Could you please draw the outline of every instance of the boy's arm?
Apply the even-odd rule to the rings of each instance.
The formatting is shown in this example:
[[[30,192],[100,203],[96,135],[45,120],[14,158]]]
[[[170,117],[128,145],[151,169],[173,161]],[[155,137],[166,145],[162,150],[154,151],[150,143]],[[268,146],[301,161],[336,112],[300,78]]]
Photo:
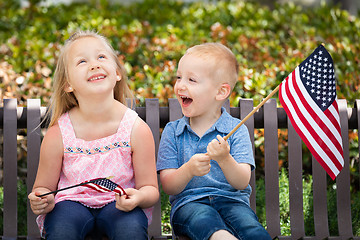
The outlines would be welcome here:
[[[190,160],[177,169],[165,169],[160,171],[160,178],[163,188],[164,192],[170,195],[176,195],[183,191],[187,185],[194,176],[202,176],[207,174],[210,170],[211,165],[210,164],[210,157],[205,154],[195,154]]]
[[[240,190],[245,189],[248,185],[250,181],[251,173],[251,166],[246,163],[237,163],[230,153],[230,147],[227,141],[225,141],[222,137],[218,135],[217,140],[215,139],[208,144],[207,150],[209,157],[217,162],[221,168],[228,182],[235,188]]]

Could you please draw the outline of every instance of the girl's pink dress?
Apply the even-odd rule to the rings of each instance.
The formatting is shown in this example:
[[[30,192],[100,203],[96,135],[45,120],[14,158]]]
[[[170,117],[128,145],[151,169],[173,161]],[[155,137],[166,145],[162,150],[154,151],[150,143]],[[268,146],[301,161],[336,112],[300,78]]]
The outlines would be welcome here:
[[[96,178],[114,176],[111,180],[119,185],[124,189],[129,188],[135,188],[134,170],[133,169],[130,136],[135,121],[138,116],[136,112],[130,109],[127,109],[116,133],[112,135],[99,139],[88,141],[76,138],[74,130],[68,113],[63,114],[58,121],[62,136],[64,148],[64,155],[62,169],[58,185],[58,189],[64,188],[73,185]],[[98,192],[90,188],[81,186],[58,192],[55,196],[55,203],[66,200],[70,200],[78,202],[90,208],[100,208],[111,202],[115,201],[115,193],[111,192],[107,193]],[[37,221],[40,231],[43,236],[45,214],[38,216]],[[142,209],[147,216],[149,225],[152,219],[152,208]]]

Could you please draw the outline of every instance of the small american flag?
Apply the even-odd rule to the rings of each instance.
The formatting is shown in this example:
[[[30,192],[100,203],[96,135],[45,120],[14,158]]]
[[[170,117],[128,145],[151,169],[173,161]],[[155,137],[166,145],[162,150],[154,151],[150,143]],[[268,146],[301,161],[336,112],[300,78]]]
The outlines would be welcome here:
[[[342,142],[339,115],[336,92],[336,88],[334,67],[332,58],[323,45],[320,45],[315,51],[292,72],[280,85],[279,99],[297,133],[301,138],[315,158],[326,171],[333,180],[335,179],[343,167],[344,163]]]
[[[100,192],[112,192],[112,191],[120,195],[120,196],[125,195],[126,195],[126,193],[122,187],[113,182],[108,178],[98,178],[94,179],[77,184],[53,191],[40,195],[38,195],[38,197],[42,197],[51,194],[55,194],[58,192],[73,188],[75,187],[84,186],[91,188]]]
[[[123,188],[109,179],[107,178],[98,178],[86,182],[81,186],[85,186],[100,192],[114,192],[120,195],[120,196],[125,195],[126,195],[126,193]]]

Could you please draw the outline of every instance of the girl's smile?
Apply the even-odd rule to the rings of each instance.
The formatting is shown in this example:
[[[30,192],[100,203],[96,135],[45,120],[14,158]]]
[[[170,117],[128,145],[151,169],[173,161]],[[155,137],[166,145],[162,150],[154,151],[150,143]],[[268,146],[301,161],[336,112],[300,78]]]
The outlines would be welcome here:
[[[100,81],[106,78],[106,75],[104,74],[95,74],[91,76],[88,80],[90,82]]]

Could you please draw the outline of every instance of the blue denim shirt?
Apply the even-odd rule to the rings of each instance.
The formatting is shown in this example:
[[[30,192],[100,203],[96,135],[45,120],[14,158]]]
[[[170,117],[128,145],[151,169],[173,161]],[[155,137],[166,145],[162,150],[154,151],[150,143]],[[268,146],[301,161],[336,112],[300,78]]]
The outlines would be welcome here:
[[[222,114],[215,124],[200,138],[191,128],[189,123],[189,119],[185,117],[167,124],[162,134],[158,152],[157,169],[159,171],[166,169],[177,169],[185,163],[194,155],[198,153],[207,153],[207,145],[218,135],[225,136],[241,121],[233,117],[222,107]],[[227,181],[220,167],[215,160],[211,160],[211,170],[207,175],[199,177],[197,176],[193,177],[184,190],[180,194],[170,196],[170,201],[172,206],[171,213],[171,220],[174,213],[178,208],[187,203],[208,196],[220,196],[229,198],[243,202],[249,205],[249,199],[251,192],[250,184],[245,190],[238,190],[232,187]],[[230,153],[238,163],[250,163],[252,171],[255,167],[253,152],[248,130],[246,126],[242,125],[228,140],[230,147]]]

